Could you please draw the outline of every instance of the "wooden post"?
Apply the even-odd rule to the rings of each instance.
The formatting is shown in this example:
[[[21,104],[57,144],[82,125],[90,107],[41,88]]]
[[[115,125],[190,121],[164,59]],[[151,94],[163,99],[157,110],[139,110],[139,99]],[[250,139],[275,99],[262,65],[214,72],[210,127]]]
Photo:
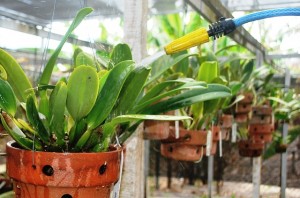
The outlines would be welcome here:
[[[130,140],[126,142],[126,149],[124,165],[121,187],[120,198],[139,198],[144,197],[144,188],[145,184],[144,169],[144,142],[142,138],[142,131],[144,127],[140,126],[135,133],[135,134]],[[141,61],[147,53],[146,48],[147,19],[148,4],[147,0],[142,0],[138,1],[134,0],[125,0],[124,5],[124,42],[128,44],[131,47],[134,60],[137,62]]]

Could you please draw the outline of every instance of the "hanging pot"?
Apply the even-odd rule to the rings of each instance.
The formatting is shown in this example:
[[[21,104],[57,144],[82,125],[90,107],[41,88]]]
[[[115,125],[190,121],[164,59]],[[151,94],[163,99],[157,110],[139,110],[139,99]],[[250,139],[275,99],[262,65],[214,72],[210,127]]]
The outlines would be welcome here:
[[[252,104],[250,103],[243,103],[239,102],[236,106],[236,108],[235,112],[238,113],[249,113],[252,109]]]
[[[204,150],[203,146],[189,145],[181,143],[162,143],[161,146],[160,150],[162,155],[168,158],[181,161],[198,161],[202,158]]]
[[[232,127],[233,120],[233,116],[230,114],[223,114],[221,118],[221,123],[220,121],[221,127],[222,129],[227,128],[225,129],[230,128]]]
[[[180,127],[179,130],[179,136],[180,137],[176,138],[176,132],[175,127],[171,126],[170,125],[169,137],[166,139],[162,140],[162,143],[175,143],[175,142],[179,143],[183,143],[189,145],[206,145],[207,137],[207,131],[201,130],[187,130],[183,128]]]
[[[250,124],[249,127],[249,132],[252,133],[272,133],[274,130],[274,125],[272,124]]]
[[[267,115],[271,116],[272,114],[272,108],[269,106],[256,106],[252,108],[252,111],[254,116],[259,115]]]
[[[234,118],[235,122],[239,123],[243,123],[248,121],[248,113],[235,113]]]
[[[244,98],[238,103],[253,103],[254,96],[253,93],[249,92],[245,92],[244,94],[243,92]]]
[[[249,140],[240,140],[238,143],[239,152],[240,156],[247,157],[257,157],[261,155],[264,147],[264,142],[259,140],[257,141],[251,139]]]
[[[118,180],[119,176],[121,155],[122,149],[120,148],[111,147],[109,152],[93,153],[66,153],[44,152],[35,152],[28,150],[20,149],[14,141],[12,141],[7,143],[7,172],[9,177],[11,177],[14,183],[14,190],[16,197],[27,198],[75,198],[98,197],[109,198],[113,186]]]
[[[151,120],[148,120],[144,121],[144,129],[143,138],[149,140],[159,140],[166,139],[169,135],[169,131],[170,121],[161,121]]]
[[[174,121],[170,121],[154,120],[145,120],[144,123],[144,127],[143,138],[147,140],[159,140],[166,139],[169,135],[169,126],[175,123]],[[175,111],[170,111],[165,113],[163,114],[165,115],[175,115]],[[164,100],[166,100],[165,98]]]

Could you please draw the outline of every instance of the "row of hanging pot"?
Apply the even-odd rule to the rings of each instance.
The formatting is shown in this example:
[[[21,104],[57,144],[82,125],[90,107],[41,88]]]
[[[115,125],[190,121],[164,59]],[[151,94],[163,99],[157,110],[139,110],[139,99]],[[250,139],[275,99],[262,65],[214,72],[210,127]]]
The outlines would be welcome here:
[[[152,140],[160,140],[161,144],[160,151],[163,156],[176,160],[183,161],[192,161],[196,162],[201,160],[203,156],[216,155],[217,147],[219,146],[220,155],[222,155],[222,141],[230,140],[235,143],[238,136],[238,141],[239,155],[247,157],[256,157],[261,155],[265,144],[272,141],[272,134],[274,130],[274,123],[272,113],[272,108],[266,103],[259,106],[252,107],[253,95],[251,94],[245,94],[244,99],[237,103],[232,114],[222,114],[219,119],[218,124],[212,126],[207,130],[187,130],[180,123],[165,121],[155,121],[149,120],[144,122],[144,138]],[[245,129],[245,134],[241,131]]]
[[[239,155],[247,157],[257,157],[261,155],[263,151],[265,144],[272,142],[272,135],[274,131],[274,120],[272,110],[268,102],[265,102],[261,105],[252,107],[253,95],[249,93],[245,94],[245,98],[236,105],[235,117],[235,121],[242,127],[246,127],[247,129],[246,134],[240,136],[240,139],[238,143],[239,151]]]

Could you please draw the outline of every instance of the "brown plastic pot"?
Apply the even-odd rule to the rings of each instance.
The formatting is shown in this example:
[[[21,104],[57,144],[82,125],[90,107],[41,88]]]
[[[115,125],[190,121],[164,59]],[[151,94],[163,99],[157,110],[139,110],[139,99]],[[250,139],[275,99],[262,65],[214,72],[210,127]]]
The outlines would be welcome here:
[[[206,145],[207,137],[207,131],[199,130],[187,130],[183,128],[180,127],[179,130],[179,138],[176,138],[175,131],[175,127],[171,126],[170,125],[169,137],[166,139],[162,140],[163,143],[183,143],[187,145]]]
[[[239,152],[240,156],[247,157],[257,157],[261,155],[264,147],[264,142],[259,140],[257,141],[255,141],[251,139],[249,140],[241,140],[238,142]]]
[[[190,145],[179,143],[162,143],[160,148],[161,152],[162,155],[168,158],[181,161],[198,161],[202,158],[203,154],[203,151],[206,149],[201,146]]]
[[[98,197],[109,198],[114,183],[118,181],[119,177],[121,155],[122,149],[111,147],[111,151],[98,153],[66,153],[44,152],[35,152],[18,148],[16,142],[12,141],[7,143],[7,172],[14,182],[14,191],[17,198],[75,198]]]

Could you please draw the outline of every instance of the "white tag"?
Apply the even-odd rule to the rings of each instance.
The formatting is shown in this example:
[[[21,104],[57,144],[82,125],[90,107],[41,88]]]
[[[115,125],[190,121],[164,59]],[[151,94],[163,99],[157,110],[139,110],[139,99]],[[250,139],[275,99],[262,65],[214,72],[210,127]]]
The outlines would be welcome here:
[[[201,155],[200,159],[194,162],[194,163],[198,163],[202,161],[204,149],[202,145],[201,148]]]
[[[124,156],[123,158],[124,154],[122,153],[124,153],[122,149],[121,156],[120,169],[120,173],[118,182],[114,185],[113,190],[113,194],[112,198],[119,198],[120,188],[122,176],[123,166],[123,162]]]
[[[219,156],[222,157],[222,133],[223,133],[221,129],[219,132]]]
[[[207,135],[206,150],[206,156],[210,156],[212,143],[212,134],[211,130],[208,130]]]
[[[179,132],[179,120],[176,120],[175,123],[175,138],[178,139],[180,135]],[[175,110],[175,115],[178,116],[179,114],[179,110]]]
[[[235,143],[236,142],[237,130],[237,124],[235,121],[232,125],[232,131],[231,142]]]

